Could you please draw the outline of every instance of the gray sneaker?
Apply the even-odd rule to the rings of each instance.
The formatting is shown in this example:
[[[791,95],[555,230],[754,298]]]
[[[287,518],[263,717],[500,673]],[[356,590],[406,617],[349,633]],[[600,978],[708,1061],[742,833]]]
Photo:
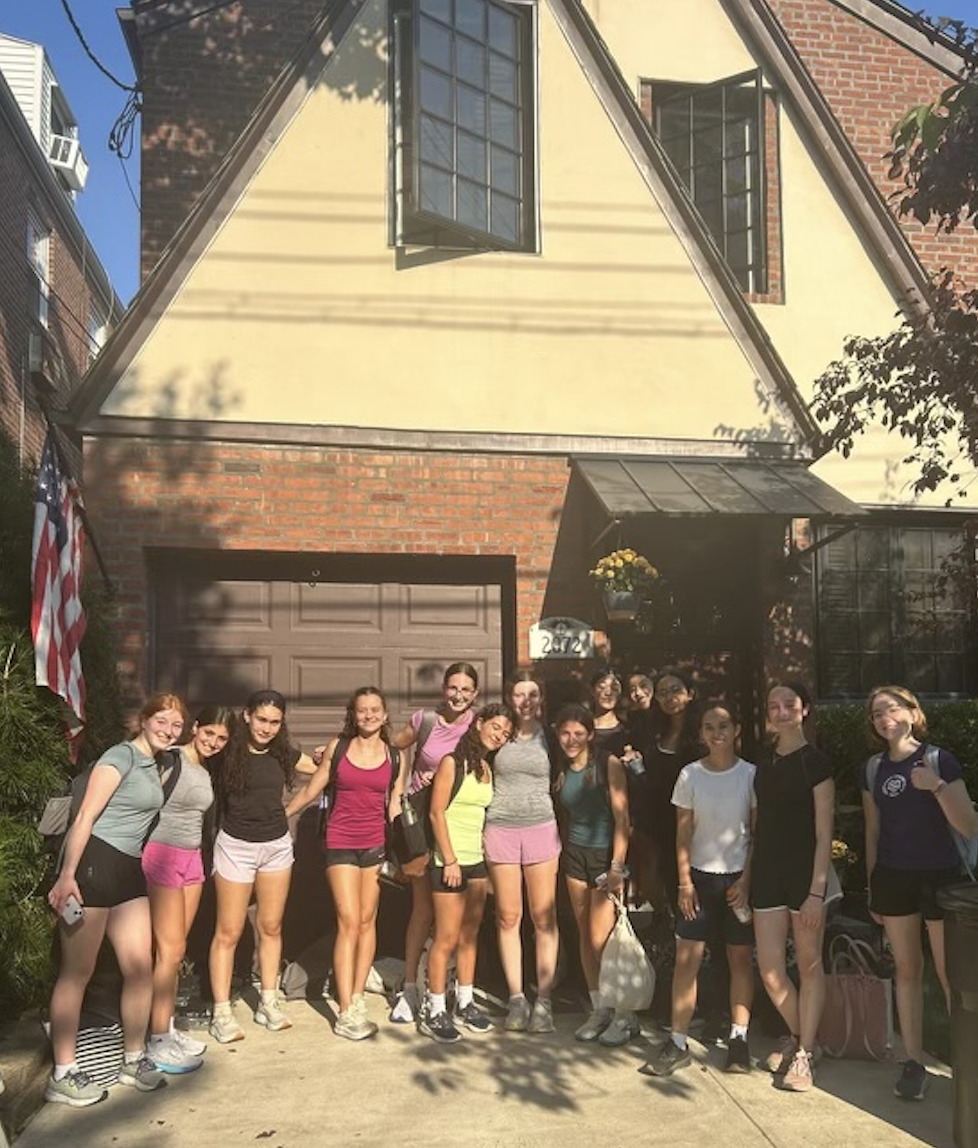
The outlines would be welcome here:
[[[614,1018],[597,1039],[600,1044],[606,1047],[621,1047],[640,1034],[640,1026],[633,1012],[616,1012]]]
[[[66,1104],[73,1107],[83,1107],[95,1104],[105,1099],[108,1095],[108,1090],[94,1083],[86,1073],[78,1069],[68,1072],[61,1080],[55,1080],[53,1075],[49,1078],[44,1095],[45,1101]]]
[[[584,1042],[595,1042],[611,1023],[614,1015],[614,1010],[609,1007],[599,1007],[594,1009],[586,1021],[575,1031],[575,1039]]]
[[[224,1014],[215,1014],[209,1027],[210,1036],[219,1043],[226,1044],[245,1039],[245,1033],[231,1012]]]
[[[534,1003],[527,1030],[531,1033],[542,1034],[553,1033],[555,1030],[552,1003],[550,999],[537,999]]]
[[[119,1075],[119,1083],[143,1092],[153,1091],[166,1085],[165,1076],[148,1056],[143,1055],[136,1061],[122,1064]]]
[[[280,1006],[277,998],[267,1002],[261,1000],[254,1014],[254,1022],[261,1025],[271,1031],[281,1031],[292,1027],[292,1021]]]
[[[354,1001],[349,1008],[338,1012],[334,1025],[334,1034],[353,1041],[364,1040],[378,1033],[378,1026],[367,1019],[365,1012],[358,1010]]]
[[[528,1030],[531,1014],[531,1007],[524,995],[512,998],[509,1002],[507,1014],[503,1026],[506,1031],[515,1032],[524,1032]]]

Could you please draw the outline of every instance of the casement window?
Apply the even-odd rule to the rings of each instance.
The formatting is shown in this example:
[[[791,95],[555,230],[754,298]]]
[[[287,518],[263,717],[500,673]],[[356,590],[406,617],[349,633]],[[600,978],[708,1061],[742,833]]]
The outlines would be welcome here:
[[[716,243],[744,291],[758,296],[768,293],[768,253],[767,224],[765,91],[759,69],[707,85],[648,81],[643,87],[643,98],[651,103],[652,126]]]
[[[50,236],[48,231],[31,211],[27,214],[26,251],[30,274],[29,281],[30,292],[29,309],[31,317],[44,327],[48,327],[50,264]]]
[[[943,561],[963,544],[962,531],[944,527],[884,525],[863,527],[826,544],[816,554],[817,631],[816,636],[820,697],[862,699],[876,684],[901,683],[919,694],[946,696],[974,691],[974,588],[964,576],[947,579],[944,573]]]
[[[88,364],[92,364],[104,345],[108,330],[105,315],[96,304],[92,303],[89,308],[88,325]]]
[[[396,244],[469,249],[536,250],[535,9],[531,2],[504,3],[497,0],[392,0],[393,147]]]

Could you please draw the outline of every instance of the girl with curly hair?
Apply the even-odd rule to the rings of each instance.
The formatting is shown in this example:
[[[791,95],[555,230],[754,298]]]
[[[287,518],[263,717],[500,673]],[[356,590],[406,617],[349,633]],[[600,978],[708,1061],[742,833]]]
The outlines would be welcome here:
[[[287,701],[279,692],[271,689],[256,691],[248,699],[214,777],[219,829],[214,845],[214,867],[217,919],[210,951],[210,977],[215,1003],[210,1033],[220,1044],[244,1039],[244,1033],[231,1011],[230,993],[234,954],[243,929],[252,892],[256,899],[261,998],[253,1020],[272,1032],[289,1028],[292,1023],[278,1002],[277,990],[282,948],[281,929],[295,856],[281,795],[292,785],[296,770],[313,774],[315,767],[311,759],[290,744],[286,721]]]

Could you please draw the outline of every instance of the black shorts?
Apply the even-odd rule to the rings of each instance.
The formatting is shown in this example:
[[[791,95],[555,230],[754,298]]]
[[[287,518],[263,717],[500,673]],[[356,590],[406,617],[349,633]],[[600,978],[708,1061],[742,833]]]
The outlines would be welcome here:
[[[369,849],[361,849],[339,848],[325,850],[325,864],[327,868],[337,865],[345,865],[354,866],[362,869],[375,867],[381,865],[386,858],[386,846],[380,846]]]
[[[448,886],[444,884],[444,867],[432,864],[429,870],[429,880],[433,892],[445,894],[461,893],[466,891],[469,880],[488,879],[488,869],[485,861],[474,865],[460,866],[461,874],[461,882],[459,886]]]
[[[676,920],[676,935],[683,940],[709,942],[721,940],[730,945],[752,945],[754,940],[752,924],[739,921],[726,899],[726,892],[741,875],[740,873],[717,874],[691,869],[691,876],[699,904],[699,910],[694,920],[688,920],[679,913]]]
[[[597,878],[608,873],[612,856],[611,847],[587,847],[569,844],[563,848],[560,864],[565,877],[586,883],[589,888],[598,888]]]
[[[755,854],[752,870],[750,896],[751,905],[757,910],[784,909],[797,912],[808,897],[812,882],[813,856],[807,852],[800,856],[785,853],[775,859],[769,856],[759,860]]]
[[[93,908],[111,908],[137,898],[147,896],[147,885],[140,858],[130,856],[92,835],[79,860],[75,875],[84,905]]]
[[[920,914],[924,920],[932,921],[943,920],[944,912],[937,900],[937,892],[944,887],[962,879],[959,868],[936,870],[908,870],[892,868],[879,864],[874,868],[870,881],[870,906],[872,911],[882,916],[899,917]]]

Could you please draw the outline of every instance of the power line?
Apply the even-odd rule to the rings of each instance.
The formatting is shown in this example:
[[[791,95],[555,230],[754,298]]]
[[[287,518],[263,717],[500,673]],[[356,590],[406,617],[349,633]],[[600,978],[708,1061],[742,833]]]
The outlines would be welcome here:
[[[77,38],[88,57],[103,74],[118,87],[125,91],[134,92],[138,90],[136,86],[127,84],[121,81],[101,63],[89,46],[71,10],[67,0],[61,0],[62,7]]]

